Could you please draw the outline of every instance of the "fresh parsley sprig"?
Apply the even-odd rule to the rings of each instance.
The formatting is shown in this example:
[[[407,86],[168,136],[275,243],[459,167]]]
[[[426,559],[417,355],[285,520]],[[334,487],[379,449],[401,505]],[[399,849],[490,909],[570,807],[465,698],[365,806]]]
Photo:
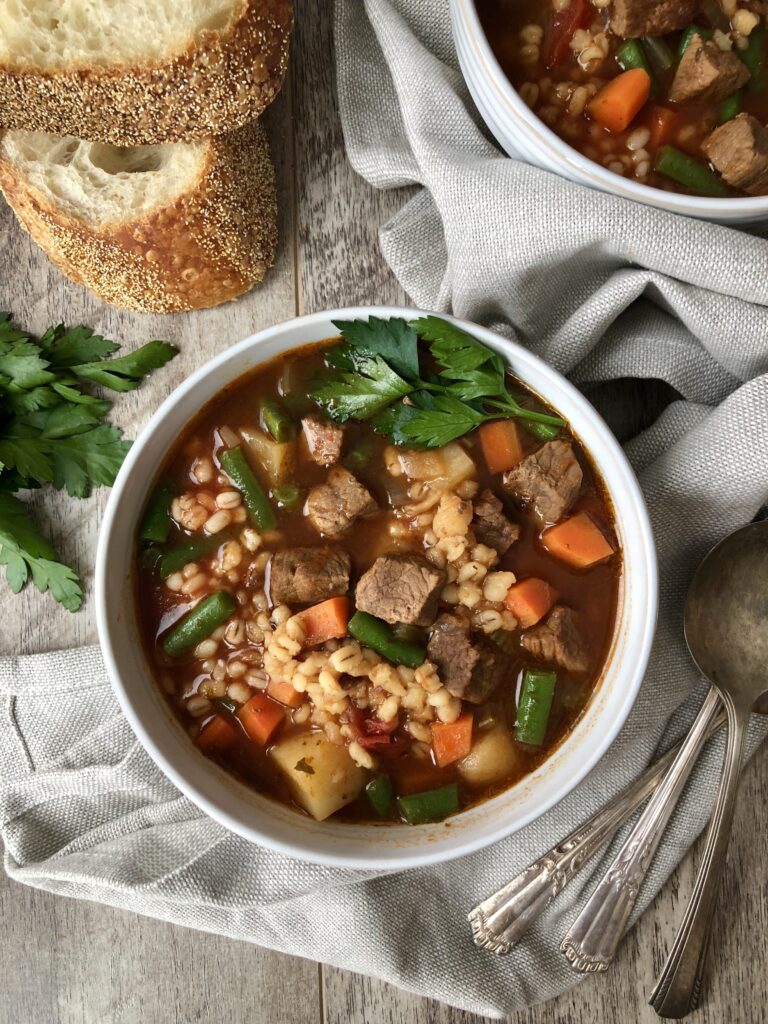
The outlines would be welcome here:
[[[556,430],[566,425],[561,418],[527,409],[507,390],[505,367],[501,357],[470,335],[441,318],[430,316],[411,322],[396,318],[387,321],[372,316],[367,321],[335,321],[344,342],[332,350],[327,359],[330,373],[311,388],[310,395],[335,421],[370,420],[376,430],[389,436],[394,443],[419,447],[440,447],[493,419],[513,417]],[[424,374],[420,365],[419,340],[426,344],[439,370],[436,374]]]
[[[27,507],[15,492],[50,484],[74,497],[87,497],[92,487],[112,484],[130,446],[117,427],[103,421],[112,403],[86,390],[93,383],[120,393],[137,387],[145,376],[174,357],[178,350],[166,343],[155,340],[122,357],[110,358],[119,346],[82,325],[68,329],[61,324],[51,328],[37,341],[13,325],[8,314],[0,314],[0,561],[11,589],[16,593],[30,580],[42,593],[47,591],[70,612],[82,604],[82,591],[75,571],[59,561],[52,545],[35,527]]]

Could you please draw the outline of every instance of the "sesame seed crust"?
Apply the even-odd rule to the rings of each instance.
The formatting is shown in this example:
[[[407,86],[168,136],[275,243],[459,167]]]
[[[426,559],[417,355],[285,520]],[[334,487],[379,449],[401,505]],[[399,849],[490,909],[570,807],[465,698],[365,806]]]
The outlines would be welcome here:
[[[56,208],[39,188],[20,178],[14,165],[0,158],[0,187],[23,227],[61,271],[105,301],[122,308],[148,312],[178,312],[211,307],[239,296],[262,279],[274,260],[277,243],[277,205],[275,175],[263,126],[257,120],[231,133],[206,140],[199,178],[171,203],[152,210],[140,217],[102,224],[98,230]]]
[[[162,62],[87,68],[76,67],[46,71],[0,63],[0,121],[5,128],[71,136],[123,146],[194,140],[231,131],[256,117],[272,102],[280,90],[286,70],[293,19],[293,0],[243,0],[224,31],[205,31],[183,51]]]

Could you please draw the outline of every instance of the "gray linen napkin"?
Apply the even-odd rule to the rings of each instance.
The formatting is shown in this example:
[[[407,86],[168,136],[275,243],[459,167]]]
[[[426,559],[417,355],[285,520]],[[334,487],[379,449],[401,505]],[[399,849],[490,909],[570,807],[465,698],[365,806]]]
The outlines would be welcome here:
[[[542,819],[493,848],[454,863],[411,872],[377,875],[304,865],[244,842],[200,814],[152,765],[118,711],[96,648],[0,660],[0,827],[7,870],[13,879],[63,894],[102,902],[364,972],[474,1012],[497,1016],[551,997],[576,982],[556,944],[592,889],[598,862],[558,899],[521,947],[505,959],[474,948],[464,916],[469,909],[569,831],[642,769],[657,749],[683,733],[704,693],[682,644],[680,607],[696,562],[716,540],[753,517],[768,498],[768,352],[765,344],[768,250],[760,239],[628,205],[502,158],[477,128],[454,63],[446,0],[339,1],[336,24],[341,108],[350,156],[357,169],[380,188],[416,182],[424,187],[381,234],[386,257],[416,303],[500,326],[582,383],[630,375],[665,378],[685,396],[627,448],[652,511],[661,562],[661,616],[652,662],[639,699],[619,739],[583,784]],[[639,914],[706,823],[722,756],[721,740],[711,745],[667,832],[639,902]],[[750,748],[763,737],[755,724]]]

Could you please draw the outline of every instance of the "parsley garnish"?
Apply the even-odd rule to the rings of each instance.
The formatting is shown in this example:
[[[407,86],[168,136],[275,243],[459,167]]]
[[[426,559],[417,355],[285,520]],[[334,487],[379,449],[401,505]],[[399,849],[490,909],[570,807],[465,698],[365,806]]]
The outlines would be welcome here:
[[[294,765],[294,770],[310,775],[315,775],[315,770],[311,766],[306,760],[307,759],[302,758]]]
[[[507,390],[505,366],[501,357],[475,338],[439,317],[428,316],[409,323],[397,318],[386,321],[372,316],[368,321],[335,321],[344,341],[329,352],[326,361],[330,373],[314,383],[309,395],[336,421],[370,420],[375,430],[390,437],[393,443],[428,448],[443,446],[490,420],[511,417],[556,428],[566,426],[559,417],[527,409]],[[419,342],[427,347],[439,371],[434,374],[424,373],[420,364]]]
[[[75,497],[87,497],[92,487],[112,484],[130,446],[117,427],[103,421],[112,403],[85,390],[91,382],[119,392],[135,389],[148,373],[169,361],[178,351],[166,342],[153,341],[122,357],[109,358],[119,346],[82,325],[67,330],[62,324],[49,329],[38,342],[14,326],[7,314],[0,314],[0,561],[11,589],[16,593],[30,580],[42,593],[47,591],[68,610],[76,611],[82,603],[82,591],[75,571],[59,561],[51,543],[36,529],[28,509],[15,492],[49,483]]]

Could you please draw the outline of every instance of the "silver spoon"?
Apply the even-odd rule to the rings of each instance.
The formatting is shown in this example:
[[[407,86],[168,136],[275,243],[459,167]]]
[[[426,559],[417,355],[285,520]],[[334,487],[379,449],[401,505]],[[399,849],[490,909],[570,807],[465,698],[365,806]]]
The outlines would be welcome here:
[[[727,716],[727,736],[724,769],[694,891],[674,944],[649,1001],[660,1017],[681,1018],[698,1006],[718,887],[727,853],[750,716],[756,702],[768,689],[768,520],[737,530],[713,549],[699,567],[690,588],[685,609],[685,635],[692,656],[701,672],[719,691]]]

